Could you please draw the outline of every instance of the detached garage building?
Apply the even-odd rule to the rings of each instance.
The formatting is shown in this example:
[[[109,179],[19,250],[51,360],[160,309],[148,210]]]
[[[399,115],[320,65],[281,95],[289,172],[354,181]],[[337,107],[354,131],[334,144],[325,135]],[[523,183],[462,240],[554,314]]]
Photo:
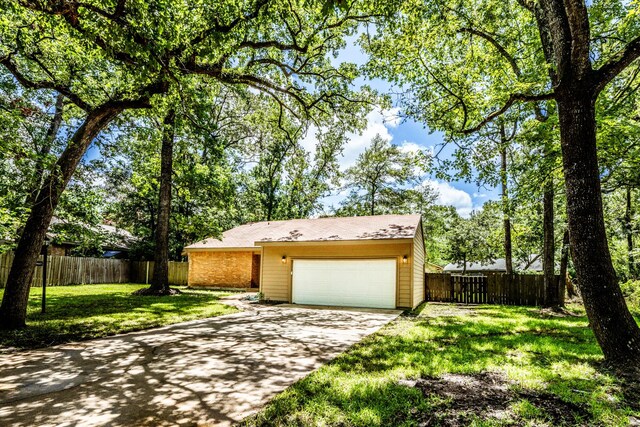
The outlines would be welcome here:
[[[250,288],[257,286],[267,300],[304,304],[386,308],[414,308],[424,300],[424,262],[425,252],[420,215],[384,215],[360,217],[338,217],[252,223],[240,226],[223,233],[222,239],[208,239],[185,248],[189,261],[189,286]]]

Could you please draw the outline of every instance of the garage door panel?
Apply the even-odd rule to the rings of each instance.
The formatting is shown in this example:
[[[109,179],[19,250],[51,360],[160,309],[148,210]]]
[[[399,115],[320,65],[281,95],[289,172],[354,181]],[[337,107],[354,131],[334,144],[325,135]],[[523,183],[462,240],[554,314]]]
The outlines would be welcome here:
[[[294,260],[293,267],[293,302],[301,304],[334,305],[364,307],[395,308],[396,280],[396,261],[392,259],[376,259],[374,260]]]

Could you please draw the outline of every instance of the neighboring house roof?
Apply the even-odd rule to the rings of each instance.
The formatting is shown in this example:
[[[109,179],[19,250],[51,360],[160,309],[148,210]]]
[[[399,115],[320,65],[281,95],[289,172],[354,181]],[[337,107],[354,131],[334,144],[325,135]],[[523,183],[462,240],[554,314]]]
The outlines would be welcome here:
[[[473,272],[506,271],[506,260],[502,258],[499,258],[490,263],[468,262],[466,264],[466,272]],[[529,264],[525,262],[514,265],[515,270],[542,271],[542,265],[539,257],[531,256]],[[463,272],[463,267],[462,263],[449,263],[444,268],[444,272]]]
[[[107,247],[111,249],[121,250],[128,250],[130,245],[138,239],[128,231],[113,225],[103,224],[99,224],[97,227],[102,233],[107,235],[107,241],[104,246],[105,248]]]
[[[188,252],[203,249],[255,248],[262,243],[283,242],[355,241],[407,239],[413,239],[420,222],[420,215],[380,215],[378,216],[343,217],[332,217],[312,219],[299,219],[280,221],[270,221],[250,223],[234,228],[223,233],[221,239],[209,238],[185,247]]]
[[[528,258],[528,262],[523,262],[519,264],[516,268],[517,270],[526,271],[543,271],[542,258],[541,256],[531,255]],[[560,267],[557,264],[556,267]]]
[[[105,224],[99,224],[95,226],[80,223],[74,225],[79,225],[94,232],[102,234],[105,238],[104,249],[110,249],[122,251],[125,251],[129,249],[129,245],[135,242],[138,239],[128,231],[113,225]],[[51,231],[51,227],[62,227],[71,223],[54,216],[51,221],[49,230],[46,234],[46,239],[50,241],[55,239],[58,237],[58,233]],[[64,245],[75,246],[79,245],[79,242],[67,241],[60,241],[59,244]]]

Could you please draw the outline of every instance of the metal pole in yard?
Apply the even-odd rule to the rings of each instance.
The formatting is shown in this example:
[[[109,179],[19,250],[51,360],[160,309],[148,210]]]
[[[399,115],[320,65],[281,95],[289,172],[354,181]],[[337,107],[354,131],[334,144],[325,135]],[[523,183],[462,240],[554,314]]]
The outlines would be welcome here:
[[[47,276],[48,254],[48,243],[46,240],[42,250],[43,256],[43,261],[42,268],[43,266],[42,279],[42,298],[41,313],[45,315],[46,309],[46,294]]]

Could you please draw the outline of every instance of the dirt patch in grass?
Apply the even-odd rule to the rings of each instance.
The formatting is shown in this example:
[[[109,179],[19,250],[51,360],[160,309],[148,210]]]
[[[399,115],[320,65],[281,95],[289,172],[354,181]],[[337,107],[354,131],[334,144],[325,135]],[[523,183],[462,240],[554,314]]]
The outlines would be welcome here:
[[[439,317],[476,316],[477,312],[475,306],[461,305],[456,305],[445,303],[429,302],[429,310],[425,310],[420,313],[420,317],[437,318]]]
[[[132,292],[132,295],[141,296],[170,296],[183,294],[180,290],[175,288],[161,289],[157,289],[151,287],[147,288],[143,288]]]
[[[542,318],[554,318],[552,317],[560,318],[569,316],[576,317],[580,317],[580,314],[574,312],[570,310],[565,307],[552,307],[548,308],[541,308],[539,312]]]
[[[553,395],[515,388],[513,383],[497,373],[485,372],[472,375],[446,374],[437,378],[423,378],[415,382],[415,387],[421,390],[424,395],[435,404],[435,411],[419,415],[420,426],[445,426],[450,427],[465,426],[480,420],[503,426],[518,426],[528,421],[529,425],[580,426],[587,426],[590,416],[587,410],[575,404],[564,401]]]

